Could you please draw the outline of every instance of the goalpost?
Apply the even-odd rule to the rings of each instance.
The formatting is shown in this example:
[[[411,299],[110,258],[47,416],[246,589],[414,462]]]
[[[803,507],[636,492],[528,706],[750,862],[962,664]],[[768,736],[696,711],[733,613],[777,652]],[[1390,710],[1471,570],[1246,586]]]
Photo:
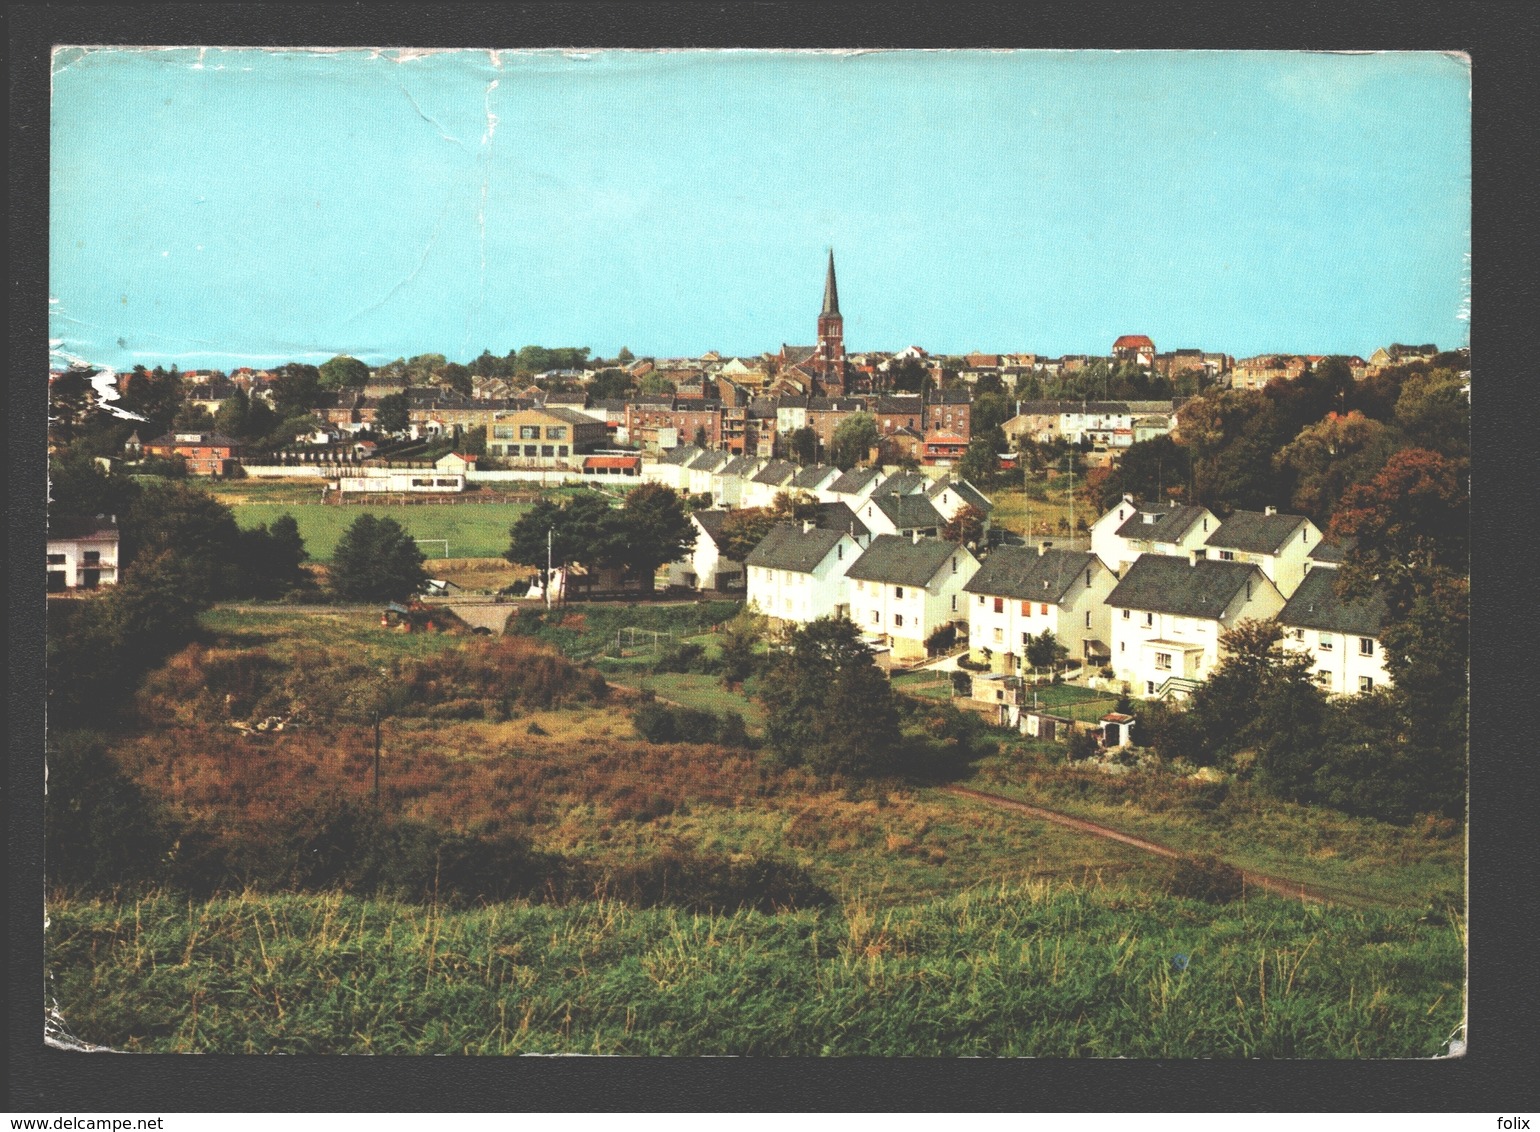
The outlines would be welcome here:
[[[449,544],[447,539],[430,539],[414,538],[414,542],[421,546],[425,544],[441,544],[444,551],[441,558],[446,560],[450,557],[449,552]]]

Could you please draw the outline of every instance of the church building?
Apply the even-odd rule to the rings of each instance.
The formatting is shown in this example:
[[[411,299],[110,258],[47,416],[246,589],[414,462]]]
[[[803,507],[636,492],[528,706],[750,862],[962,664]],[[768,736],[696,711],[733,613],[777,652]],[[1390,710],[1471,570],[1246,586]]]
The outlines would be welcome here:
[[[838,397],[846,393],[848,368],[843,333],[843,320],[839,307],[834,257],[831,249],[829,253],[823,302],[817,321],[817,346],[783,346],[780,355],[782,377],[797,384],[800,391],[814,390],[823,396]]]

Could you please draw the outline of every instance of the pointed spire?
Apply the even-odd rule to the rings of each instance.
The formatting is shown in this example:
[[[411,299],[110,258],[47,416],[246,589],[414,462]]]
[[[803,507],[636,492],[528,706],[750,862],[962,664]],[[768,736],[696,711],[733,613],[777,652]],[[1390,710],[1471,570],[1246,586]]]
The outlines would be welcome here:
[[[839,311],[836,278],[833,253],[831,247],[829,254],[825,291],[821,315],[839,315]]]

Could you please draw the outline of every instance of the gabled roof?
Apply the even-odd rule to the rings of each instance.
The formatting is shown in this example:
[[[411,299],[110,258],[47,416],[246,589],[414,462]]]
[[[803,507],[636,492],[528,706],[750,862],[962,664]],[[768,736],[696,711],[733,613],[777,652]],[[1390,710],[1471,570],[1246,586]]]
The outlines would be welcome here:
[[[692,444],[677,445],[676,447],[659,455],[658,463],[679,466],[685,466],[705,450]]]
[[[1218,619],[1249,580],[1267,581],[1254,564],[1206,559],[1191,563],[1184,557],[1144,554],[1134,561],[1123,578],[1105,600],[1109,606],[1206,619]]]
[[[792,480],[790,486],[801,489],[814,490],[830,477],[831,473],[838,473],[838,469],[831,465],[815,464],[800,469]]]
[[[759,459],[752,457],[740,455],[733,458],[721,468],[717,470],[717,474],[722,475],[744,476],[756,470],[759,465]]]
[[[915,541],[905,535],[878,535],[847,572],[847,576],[854,579],[925,587],[932,580],[951,556],[962,552],[956,544],[933,538],[925,538]]]
[[[786,461],[773,459],[751,478],[751,482],[775,486],[785,485],[794,477],[797,471],[796,466]]]
[[[927,496],[933,500],[938,499],[945,491],[952,490],[965,504],[969,504],[986,513],[994,509],[994,504],[969,482],[962,479],[953,479],[949,476],[943,476],[934,482],[926,491]]]
[[[114,519],[104,516],[76,516],[58,515],[47,518],[47,537],[51,539],[85,539],[95,537],[118,536],[118,526]]]
[[[1121,538],[1169,543],[1177,543],[1207,510],[1199,505],[1178,505],[1164,510],[1157,510],[1149,508],[1136,508],[1133,515],[1116,530]],[[1154,521],[1145,521],[1152,516]]]
[[[731,458],[727,453],[717,450],[706,450],[692,460],[686,466],[693,471],[714,472],[718,471],[729,462]]]
[[[900,530],[929,529],[940,529],[947,521],[924,494],[899,495],[889,494],[879,491],[869,498],[868,503],[873,504]]]
[[[817,526],[826,529],[843,531],[857,538],[870,536],[870,529],[845,502],[820,503]]]
[[[1336,565],[1343,563],[1347,555],[1356,544],[1356,539],[1350,538],[1339,541],[1324,539],[1308,551],[1307,558],[1311,561]]]
[[[1114,341],[1113,349],[1143,348],[1153,349],[1154,344],[1148,336],[1142,335],[1122,335]]]
[[[805,531],[799,525],[777,524],[745,558],[745,565],[809,573],[821,563],[843,536],[844,532],[816,527]]]
[[[877,398],[874,411],[879,414],[903,414],[910,413],[921,414],[923,410],[923,402],[918,394],[911,395],[890,395]]]
[[[811,358],[817,351],[817,346],[791,346],[783,344],[782,351],[783,361],[788,364],[796,364]]]
[[[1302,516],[1245,511],[1236,511],[1221,523],[1206,541],[1205,545],[1254,553],[1272,554],[1277,552],[1306,520]]]
[[[1339,573],[1332,569],[1314,569],[1309,571],[1276,618],[1279,622],[1288,626],[1331,631],[1368,637],[1378,637],[1387,612],[1384,594],[1376,593],[1370,597],[1353,601],[1345,600],[1337,594],[1334,585]]]
[[[923,401],[927,404],[940,404],[947,405],[972,403],[970,390],[962,389],[934,391],[925,395]]]
[[[901,470],[893,474],[881,483],[874,492],[874,496],[903,495],[910,495],[923,492],[928,483],[927,478],[916,472]]]
[[[716,509],[708,509],[691,512],[691,517],[702,529],[713,544],[718,544],[721,528],[726,517],[732,513],[728,510]]]
[[[980,569],[963,588],[968,592],[1057,604],[1076,579],[1099,560],[1093,553],[1054,548],[1039,552],[1031,547],[1002,546],[995,549],[983,563]]]
[[[840,397],[811,397],[806,399],[808,411],[831,412],[853,412],[864,411],[866,407],[864,402],[858,398]]]
[[[872,468],[865,467],[852,469],[833,482],[826,490],[836,494],[858,494],[881,476],[881,472]]]

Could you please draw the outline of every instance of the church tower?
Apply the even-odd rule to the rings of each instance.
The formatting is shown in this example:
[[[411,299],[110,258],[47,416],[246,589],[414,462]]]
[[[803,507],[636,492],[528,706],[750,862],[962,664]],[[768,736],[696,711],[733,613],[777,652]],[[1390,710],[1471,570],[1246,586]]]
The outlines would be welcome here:
[[[823,304],[817,323],[817,353],[820,368],[825,384],[843,393],[846,360],[843,336],[843,320],[839,310],[837,287],[834,260],[831,247],[829,255]]]

